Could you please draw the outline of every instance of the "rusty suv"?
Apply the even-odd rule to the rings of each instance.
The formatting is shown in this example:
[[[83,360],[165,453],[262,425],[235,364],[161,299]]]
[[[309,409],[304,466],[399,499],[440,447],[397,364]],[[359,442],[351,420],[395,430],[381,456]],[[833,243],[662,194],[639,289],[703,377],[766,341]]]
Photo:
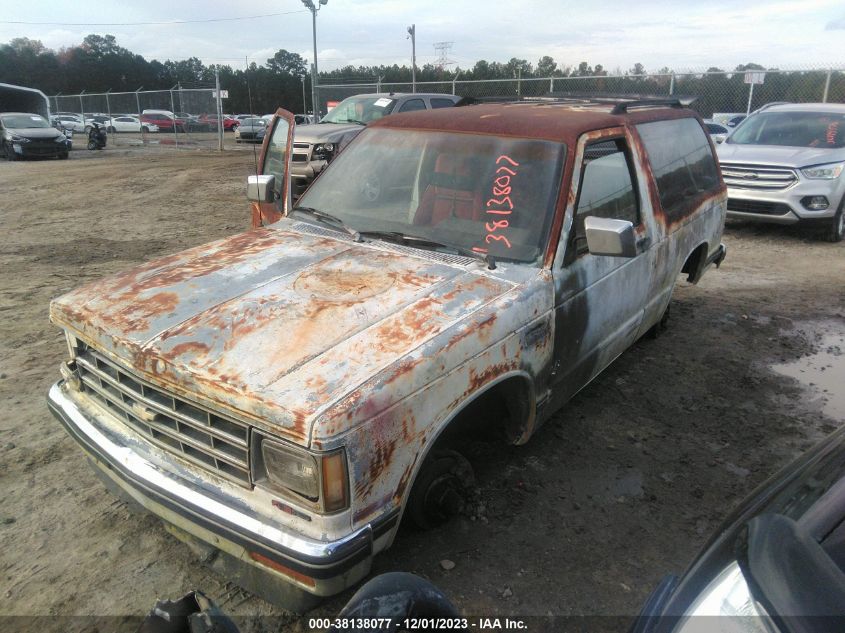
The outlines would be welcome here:
[[[66,333],[69,358],[61,367],[62,377],[49,391],[49,406],[110,486],[162,518],[172,531],[205,552],[207,561],[245,587],[297,610],[356,583],[370,571],[373,555],[391,545],[403,516],[425,527],[441,521],[455,506],[455,493],[470,466],[448,440],[468,430],[524,444],[545,420],[641,336],[663,324],[674,285],[682,272],[693,283],[726,255],[721,241],[727,197],[711,143],[697,115],[677,102],[550,100],[476,105],[391,116],[366,127],[292,207],[289,178],[293,117],[280,109],[267,132],[258,175],[249,178],[254,230],[156,260],[78,289],[51,302],[50,319]]]

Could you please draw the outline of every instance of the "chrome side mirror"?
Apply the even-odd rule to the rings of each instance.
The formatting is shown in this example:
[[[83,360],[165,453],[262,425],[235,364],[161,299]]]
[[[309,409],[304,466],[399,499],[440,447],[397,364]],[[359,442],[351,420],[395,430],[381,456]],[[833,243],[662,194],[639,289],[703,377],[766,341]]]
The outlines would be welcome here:
[[[634,232],[634,226],[632,222],[625,220],[587,216],[584,222],[588,249],[591,254],[629,258],[637,255],[636,240]]]
[[[275,175],[252,175],[248,176],[247,189],[247,197],[250,201],[259,202],[273,202],[275,199]]]

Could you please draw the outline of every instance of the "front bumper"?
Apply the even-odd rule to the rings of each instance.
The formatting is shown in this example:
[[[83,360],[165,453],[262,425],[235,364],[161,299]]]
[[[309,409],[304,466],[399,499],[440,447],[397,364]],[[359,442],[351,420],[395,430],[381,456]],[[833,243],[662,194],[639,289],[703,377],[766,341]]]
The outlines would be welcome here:
[[[841,185],[839,179],[830,181],[802,179],[786,189],[775,191],[765,191],[728,187],[728,200],[727,217],[732,218],[779,224],[792,224],[833,218],[841,202],[845,186]],[[829,202],[828,209],[817,211],[808,209],[801,203],[802,199],[812,196],[825,196]]]
[[[69,143],[65,142],[58,143],[52,140],[50,143],[33,142],[25,143],[19,143],[11,142],[13,151],[19,156],[24,157],[56,157],[68,153],[70,149]]]
[[[221,489],[204,484],[195,476],[181,476],[176,466],[173,472],[163,469],[144,455],[143,446],[127,429],[125,436],[103,422],[101,414],[80,404],[62,380],[50,387],[47,400],[50,410],[83,449],[97,468],[120,492],[176,528],[175,534],[208,550],[207,560],[221,555],[221,564],[217,567],[234,576],[235,581],[251,591],[287,608],[299,611],[314,605],[307,597],[334,595],[364,578],[370,572],[374,541],[393,529],[399,517],[395,512],[376,523],[369,524],[336,541],[315,540],[281,529],[233,499],[228,499]]]

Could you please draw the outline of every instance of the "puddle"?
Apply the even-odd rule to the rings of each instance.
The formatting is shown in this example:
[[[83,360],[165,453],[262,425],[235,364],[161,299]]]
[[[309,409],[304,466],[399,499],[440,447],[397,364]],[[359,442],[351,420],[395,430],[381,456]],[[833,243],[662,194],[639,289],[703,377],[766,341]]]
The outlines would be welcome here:
[[[823,402],[822,408],[825,414],[840,421],[845,421],[845,371],[845,337],[841,333],[824,335],[819,344],[819,352],[789,363],[773,365],[771,369],[782,375],[794,378],[817,393]]]

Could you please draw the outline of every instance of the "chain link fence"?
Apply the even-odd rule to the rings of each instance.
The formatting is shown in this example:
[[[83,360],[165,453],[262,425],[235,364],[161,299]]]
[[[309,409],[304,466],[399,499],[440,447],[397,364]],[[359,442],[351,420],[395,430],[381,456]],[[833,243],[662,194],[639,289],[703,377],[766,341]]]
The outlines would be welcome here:
[[[450,81],[416,82],[416,92],[445,93],[477,98],[502,98],[539,97],[555,94],[603,95],[608,94],[672,95],[697,98],[691,106],[705,118],[712,118],[714,114],[745,113],[770,102],[828,102],[845,103],[845,64],[830,68],[814,69],[751,71],[759,83],[746,83],[746,71],[718,72],[695,71],[641,74],[478,80],[461,80],[459,76]],[[83,119],[83,125],[73,124],[75,135],[81,135],[92,120],[98,120],[109,129],[109,146],[114,147],[144,146],[219,149],[233,136],[217,119],[224,106],[213,88],[176,88],[170,90],[94,93],[51,96],[49,102],[54,116],[73,115]],[[374,81],[370,83],[356,83],[321,85],[317,87],[318,103],[323,115],[329,104],[357,94],[375,92],[414,92],[412,83],[389,83]],[[156,110],[176,114],[176,119],[161,116],[148,112]]]
[[[494,80],[456,80],[439,82],[416,82],[416,92],[446,93],[477,98],[543,97],[551,93],[582,94],[620,94],[671,95],[697,97],[691,107],[707,119],[718,113],[746,113],[769,103],[778,101],[797,102],[845,102],[845,65],[834,68],[797,70],[748,71],[755,73],[758,84],[746,84],[746,72],[677,72],[657,74],[498,79]],[[384,83],[377,81],[370,83],[318,85],[318,98],[321,109],[325,113],[328,102],[339,101],[356,94],[371,92],[413,92],[411,83]]]
[[[218,125],[218,115],[221,110],[221,104],[213,88],[188,89],[178,88],[173,90],[93,93],[84,93],[73,95],[56,95],[48,98],[54,119],[58,118],[63,126],[73,128],[75,137],[85,133],[85,128],[95,121],[107,129],[109,147],[150,146],[217,149],[221,147],[226,133],[223,125]]]

